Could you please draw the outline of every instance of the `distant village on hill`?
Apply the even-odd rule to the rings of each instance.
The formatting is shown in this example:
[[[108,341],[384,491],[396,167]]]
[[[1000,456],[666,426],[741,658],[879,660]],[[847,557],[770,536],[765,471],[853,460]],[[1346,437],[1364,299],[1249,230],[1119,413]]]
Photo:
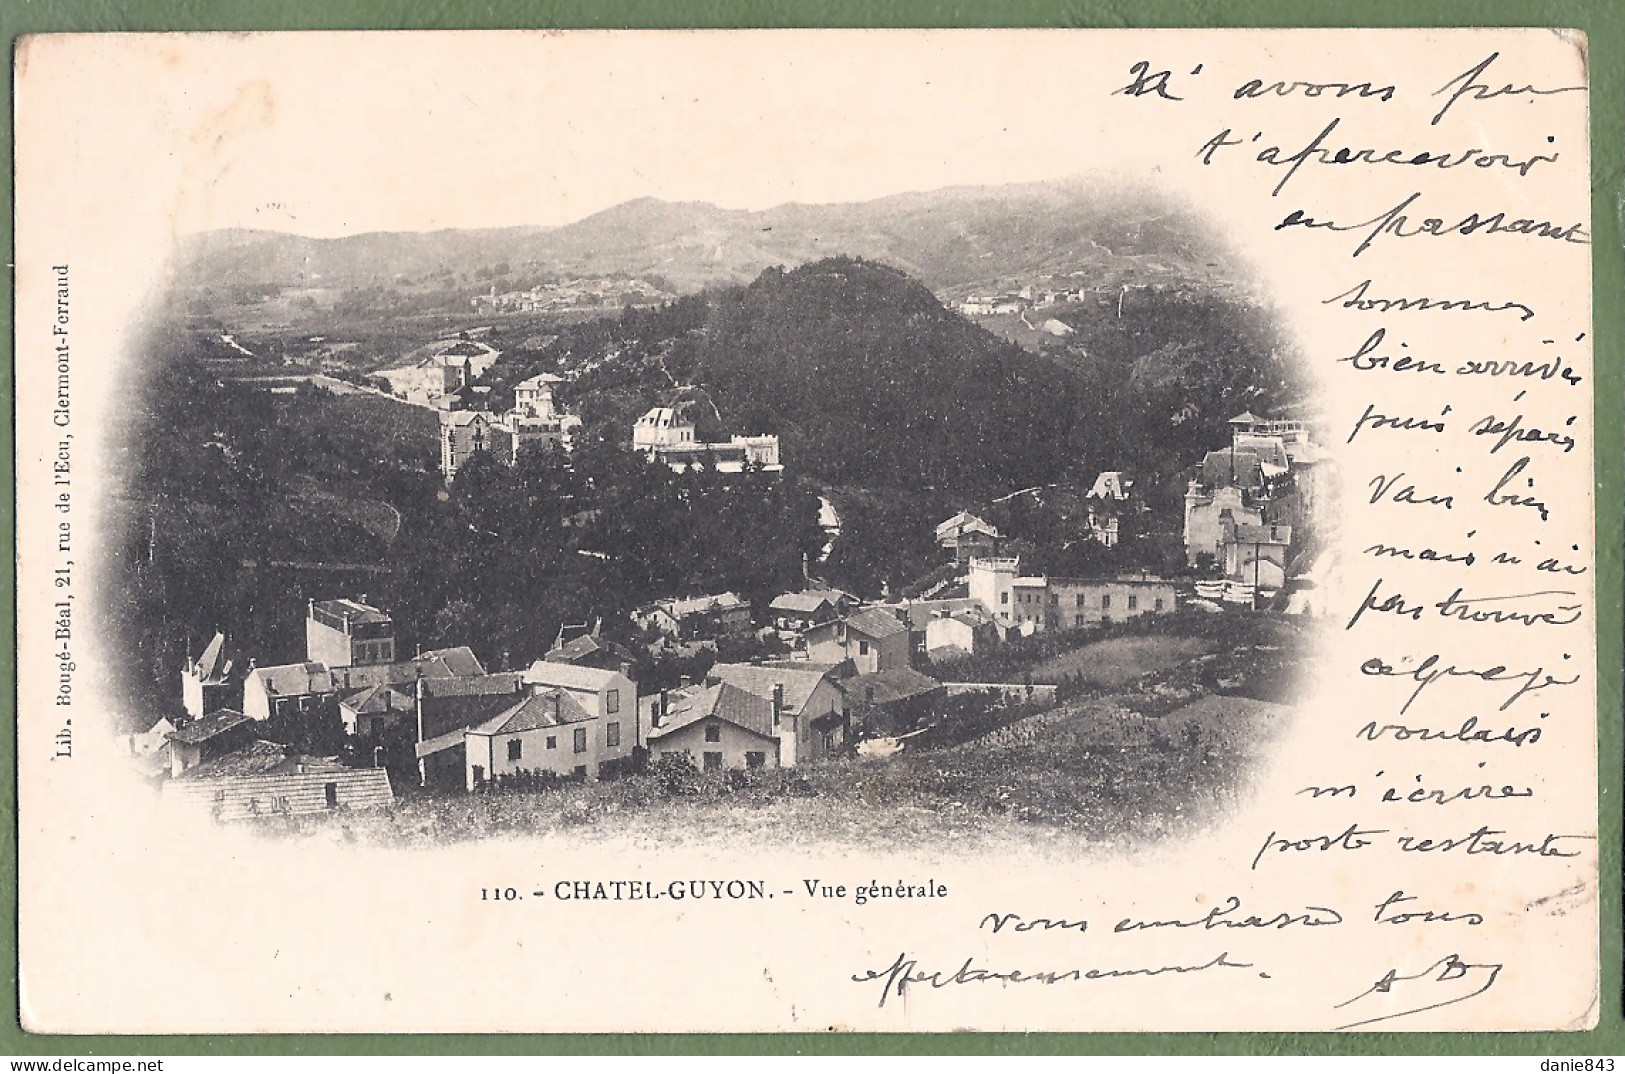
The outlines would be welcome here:
[[[518,794],[542,813],[560,789],[650,785],[664,795],[770,784],[854,807],[865,779],[905,780],[915,762],[966,767],[957,792],[1001,812],[1023,783],[1036,802],[1072,801],[1058,823],[1103,803],[1140,815],[1183,816],[1167,777],[1188,765],[1200,780],[1233,780],[1292,700],[1295,653],[1332,571],[1326,518],[1337,480],[1302,395],[1256,384],[1271,366],[1235,339],[1114,337],[1124,317],[1227,324],[1176,288],[1140,293],[1035,276],[1031,284],[934,298],[891,270],[839,260],[762,278],[737,297],[695,303],[643,286],[619,291],[622,312],[599,320],[559,305],[605,288],[484,292],[471,303],[489,321],[394,344],[400,357],[356,364],[342,325],[298,336],[309,358],[264,359],[267,337],[198,325],[192,339],[217,339],[169,374],[181,388],[151,394],[153,419],[180,431],[181,473],[149,470],[161,484],[127,496],[134,641],[154,669],[123,729],[128,752],[169,808],[226,821],[351,815]],[[1100,405],[1072,383],[1111,377],[1110,393],[1141,391],[1151,413],[1069,417],[1061,438],[1087,445],[1082,467],[1039,437],[1026,486],[985,433],[955,442],[959,423],[1016,430],[1031,408]],[[1037,361],[979,324],[1013,316],[1061,349]],[[850,396],[894,416],[853,415],[843,375],[897,385],[895,400]],[[245,574],[228,586],[199,572],[218,554],[242,557]],[[784,387],[746,373],[753,338]],[[1111,346],[1153,348],[1115,371],[1100,361]],[[328,533],[293,520],[292,505],[329,513]],[[1001,363],[1034,384],[993,392]],[[973,352],[990,393],[955,370]],[[1259,408],[1213,416],[1225,399],[1249,400]],[[899,377],[875,367],[916,361],[921,372]],[[215,400],[201,412],[176,400],[201,392]],[[370,339],[398,338],[399,326],[380,322]]]

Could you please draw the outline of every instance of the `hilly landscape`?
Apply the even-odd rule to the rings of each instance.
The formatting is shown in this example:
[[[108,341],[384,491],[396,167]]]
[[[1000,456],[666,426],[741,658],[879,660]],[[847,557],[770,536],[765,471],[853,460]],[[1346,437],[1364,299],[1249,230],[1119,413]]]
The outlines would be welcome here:
[[[990,188],[949,188],[852,204],[788,204],[756,212],[644,198],[618,205],[568,225],[419,233],[379,233],[324,239],[261,231],[221,231],[190,237],[179,250],[173,271],[178,295],[219,312],[223,302],[246,309],[268,304],[282,319],[323,310],[367,294],[385,305],[396,290],[467,312],[471,295],[567,278],[643,279],[674,295],[749,281],[771,266],[789,267],[840,254],[891,264],[938,293],[1046,276],[1077,275],[1103,287],[1118,280],[1233,293],[1244,274],[1191,210],[1144,192],[1078,179]],[[311,300],[302,306],[274,306],[303,294]]]

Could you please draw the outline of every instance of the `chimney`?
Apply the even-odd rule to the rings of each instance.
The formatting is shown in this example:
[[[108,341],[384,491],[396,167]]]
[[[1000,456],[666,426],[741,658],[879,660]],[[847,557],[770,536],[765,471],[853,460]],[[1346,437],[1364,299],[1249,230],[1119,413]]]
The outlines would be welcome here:
[[[684,675],[679,677],[679,689],[687,689],[693,685],[692,676]]]
[[[632,676],[633,667],[630,661],[621,661],[619,664],[619,673],[630,680]]]
[[[784,707],[784,688],[782,683],[776,683],[773,688],[772,699],[773,727],[779,727]]]
[[[552,703],[554,721],[557,722],[561,719],[561,691],[555,691],[552,695]]]

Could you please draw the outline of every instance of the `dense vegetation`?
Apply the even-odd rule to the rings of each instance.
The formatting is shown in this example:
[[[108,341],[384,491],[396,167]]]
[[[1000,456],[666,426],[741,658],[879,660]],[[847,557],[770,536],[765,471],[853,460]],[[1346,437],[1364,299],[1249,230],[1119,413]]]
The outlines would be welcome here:
[[[469,644],[491,667],[524,663],[544,653],[562,623],[600,617],[613,632],[633,605],[656,596],[733,589],[758,602],[798,583],[803,555],[821,547],[816,494],[799,480],[696,472],[678,476],[616,444],[589,440],[571,459],[556,451],[528,452],[514,469],[475,459],[446,496],[436,468],[434,414],[385,399],[308,390],[282,397],[217,379],[184,355],[161,367],[137,391],[121,495],[106,506],[114,545],[99,581],[112,613],[113,633],[133,656],[117,672],[137,716],[175,708],[179,668],[218,629],[229,630],[234,647],[266,664],[302,659],[304,602],[339,595],[364,595],[396,615],[399,648]]]

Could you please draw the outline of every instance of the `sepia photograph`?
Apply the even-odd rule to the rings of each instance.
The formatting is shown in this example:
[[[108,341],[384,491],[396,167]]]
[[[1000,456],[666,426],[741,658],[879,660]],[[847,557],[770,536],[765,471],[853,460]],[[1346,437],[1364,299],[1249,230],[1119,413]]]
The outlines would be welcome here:
[[[23,1025],[45,1032],[1584,1029],[1598,1017],[1597,705],[1585,40],[1545,31],[1030,31],[466,32],[31,37],[17,48],[20,896]],[[159,968],[151,995],[78,978],[86,960]]]

